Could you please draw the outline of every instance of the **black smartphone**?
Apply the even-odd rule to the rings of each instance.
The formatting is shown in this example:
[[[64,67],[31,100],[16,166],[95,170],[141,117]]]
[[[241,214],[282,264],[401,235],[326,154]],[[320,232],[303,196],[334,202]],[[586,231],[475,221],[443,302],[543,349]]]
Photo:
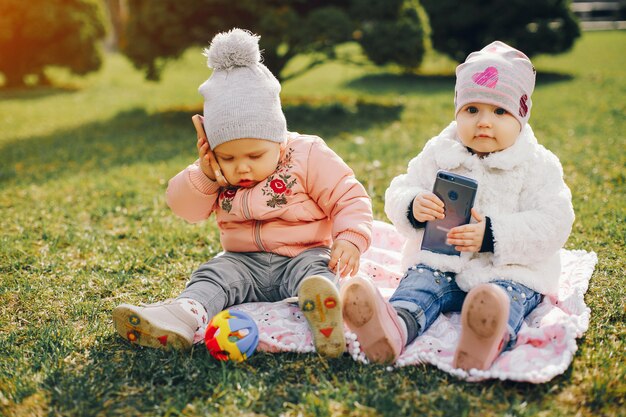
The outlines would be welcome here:
[[[446,238],[447,234],[452,228],[469,223],[471,216],[471,212],[476,194],[478,183],[473,179],[446,171],[440,170],[437,175],[433,189],[433,193],[438,196],[444,204],[444,219],[431,220],[426,223],[421,249],[449,255],[460,255],[459,251],[455,250],[454,246],[446,243]]]

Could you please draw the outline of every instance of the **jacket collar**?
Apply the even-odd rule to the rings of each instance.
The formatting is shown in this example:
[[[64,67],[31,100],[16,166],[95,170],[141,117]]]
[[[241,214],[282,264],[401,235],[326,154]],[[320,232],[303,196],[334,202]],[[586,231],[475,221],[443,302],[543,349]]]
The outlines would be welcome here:
[[[529,124],[526,124],[520,133],[514,144],[510,147],[501,151],[493,153],[481,158],[474,154],[466,148],[458,137],[457,133],[456,122],[454,121],[439,134],[441,148],[435,154],[435,160],[440,168],[448,170],[457,168],[463,166],[470,169],[478,164],[487,169],[512,169],[529,158],[533,145],[538,143]]]

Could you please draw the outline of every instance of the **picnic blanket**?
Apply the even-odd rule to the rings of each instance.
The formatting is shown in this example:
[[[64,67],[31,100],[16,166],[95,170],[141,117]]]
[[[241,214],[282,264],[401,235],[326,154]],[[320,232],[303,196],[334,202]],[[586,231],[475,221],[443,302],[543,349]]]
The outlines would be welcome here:
[[[577,349],[576,340],[588,329],[590,310],[585,303],[584,296],[597,261],[596,253],[580,250],[561,250],[562,270],[558,297],[546,297],[527,317],[518,334],[518,339],[514,348],[501,354],[489,370],[468,372],[451,367],[454,352],[460,335],[460,312],[441,315],[429,329],[407,346],[395,364],[390,369],[425,363],[431,364],[462,379],[473,381],[496,379],[543,383],[564,372],[569,366]],[[284,351],[301,352],[314,352],[312,337],[305,319],[297,305],[284,302],[272,303],[250,303],[234,307],[250,314],[257,322],[259,329],[259,350],[274,352]],[[363,254],[359,274],[370,278],[386,297],[390,297],[403,275],[400,265],[401,249],[404,239],[391,224],[375,221],[373,229],[373,238],[371,248]],[[367,363],[355,335],[346,327],[347,350],[355,360]]]

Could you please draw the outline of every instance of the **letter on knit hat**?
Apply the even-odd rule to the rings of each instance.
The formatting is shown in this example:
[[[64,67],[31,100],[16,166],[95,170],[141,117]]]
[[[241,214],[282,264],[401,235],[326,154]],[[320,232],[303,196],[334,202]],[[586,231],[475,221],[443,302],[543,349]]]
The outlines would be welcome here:
[[[199,92],[204,98],[204,126],[211,149],[215,149],[218,145],[235,139],[248,138],[262,139],[280,143],[284,142],[287,137],[286,121],[282,110],[279,96],[281,88],[279,82],[261,62],[261,55],[258,44],[260,37],[245,30],[236,28],[226,32],[217,34],[204,52],[207,57],[208,66],[214,70],[210,78],[199,87]]]
[[[534,89],[535,81],[535,70],[529,58],[521,52],[499,41],[495,41],[477,52],[470,53],[465,62],[457,66],[456,73],[455,100],[455,115],[467,104],[474,102],[490,104],[501,107],[506,110],[517,119],[522,127],[526,124],[530,116],[530,110],[532,106],[531,95]]]

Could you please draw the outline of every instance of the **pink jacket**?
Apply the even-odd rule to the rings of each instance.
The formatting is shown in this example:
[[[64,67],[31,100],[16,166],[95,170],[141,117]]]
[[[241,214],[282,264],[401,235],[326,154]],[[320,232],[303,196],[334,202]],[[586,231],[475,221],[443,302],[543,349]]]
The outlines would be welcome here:
[[[370,246],[373,217],[370,198],[349,167],[319,137],[291,133],[285,150],[275,172],[264,181],[251,188],[221,188],[201,171],[197,162],[189,166],[170,180],[166,194],[168,206],[179,216],[192,223],[203,221],[215,211],[222,245],[225,251],[240,252],[271,252],[286,256],[293,257],[307,249],[320,246],[331,246],[333,240],[340,239],[346,240],[356,245],[362,253]]]

